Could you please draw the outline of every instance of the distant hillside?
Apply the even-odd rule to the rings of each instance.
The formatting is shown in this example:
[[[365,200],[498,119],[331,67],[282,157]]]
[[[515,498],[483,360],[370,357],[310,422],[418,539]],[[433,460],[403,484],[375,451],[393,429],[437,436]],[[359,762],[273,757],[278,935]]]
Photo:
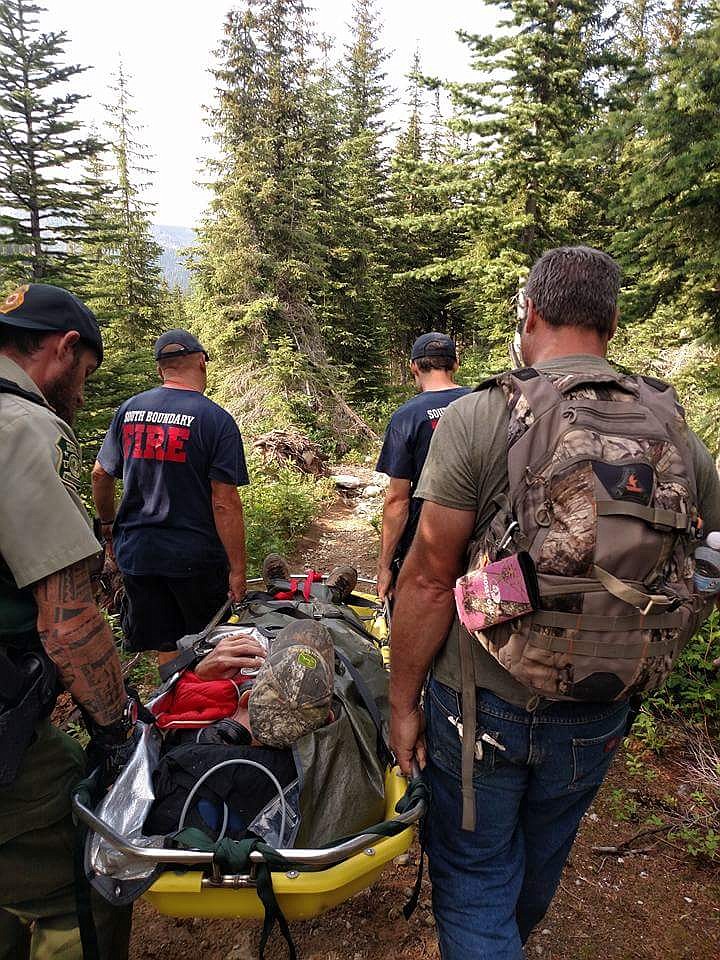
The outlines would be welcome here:
[[[164,277],[170,286],[178,285],[184,290],[188,290],[189,280],[189,271],[180,252],[196,243],[196,235],[193,229],[181,226],[165,225],[153,225],[152,230],[155,241],[162,247],[163,252],[160,258],[160,262]]]

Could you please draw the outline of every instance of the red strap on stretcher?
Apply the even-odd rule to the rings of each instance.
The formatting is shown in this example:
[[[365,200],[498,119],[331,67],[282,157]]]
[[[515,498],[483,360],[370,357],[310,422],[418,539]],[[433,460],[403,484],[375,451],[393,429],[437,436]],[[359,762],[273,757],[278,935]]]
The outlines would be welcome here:
[[[305,601],[309,603],[311,587],[313,583],[322,581],[322,575],[316,571],[312,570],[306,574],[302,592]],[[273,599],[280,600],[292,600],[298,590],[298,579],[292,578],[290,581],[290,589],[287,591],[281,591],[275,594]]]
[[[316,571],[312,570],[307,573],[303,590],[303,595],[306,602],[309,602],[312,583],[322,581],[322,575]]]

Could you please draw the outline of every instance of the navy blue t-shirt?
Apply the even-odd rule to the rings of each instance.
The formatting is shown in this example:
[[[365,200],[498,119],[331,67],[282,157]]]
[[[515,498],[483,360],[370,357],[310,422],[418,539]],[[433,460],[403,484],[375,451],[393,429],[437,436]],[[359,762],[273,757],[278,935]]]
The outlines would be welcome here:
[[[454,387],[439,391],[426,391],[419,393],[396,410],[388,425],[376,470],[393,478],[410,480],[410,499],[408,521],[396,551],[396,558],[402,558],[408,550],[416,529],[423,502],[412,496],[417,487],[428,452],[433,432],[446,408],[451,402],[471,391],[465,387]]]
[[[198,391],[158,387],[129,399],[118,408],[98,455],[98,461],[107,473],[123,480],[124,492],[113,531],[114,550],[120,571],[132,575],[188,576],[205,568],[228,562],[226,554],[215,528],[211,497],[211,480],[238,486],[249,483],[241,435],[237,425],[229,413]]]

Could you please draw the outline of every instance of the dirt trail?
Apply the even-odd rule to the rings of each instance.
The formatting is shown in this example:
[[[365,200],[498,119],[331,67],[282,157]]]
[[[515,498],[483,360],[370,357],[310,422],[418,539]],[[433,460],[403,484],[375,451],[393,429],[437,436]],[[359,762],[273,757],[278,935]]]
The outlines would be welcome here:
[[[371,523],[368,515],[358,511],[358,506],[368,502],[352,496],[342,497],[338,496],[321,517],[310,526],[289,559],[294,570],[311,568],[326,573],[335,565],[348,562],[357,568],[360,577],[375,578],[379,541],[378,535]],[[372,472],[366,468],[354,467],[337,467],[337,472],[353,474],[367,484],[371,483]]]
[[[552,908],[526,948],[528,960],[720,960],[720,868],[700,865],[685,854],[678,844],[651,837],[640,845],[649,852],[601,857],[591,853],[592,844],[615,845],[642,830],[644,810],[695,787],[682,783],[672,752],[662,761],[645,757],[641,775],[630,776],[621,756],[583,823]],[[291,924],[301,960],[386,960],[391,957],[440,960],[430,906],[430,887],[426,876],[418,910],[408,924],[399,911],[416,877],[417,852],[414,848],[408,864],[391,864],[375,886],[316,920]],[[178,919],[161,917],[143,901],[136,905],[131,960],[166,960],[180,956],[189,960],[256,960],[259,924],[224,920]],[[290,559],[296,569],[309,566],[327,572],[334,564],[351,560],[365,576],[373,577],[377,552],[377,534],[367,518],[358,515],[353,505],[339,499],[313,524]],[[279,960],[287,955],[284,943],[277,935],[266,952],[267,960]],[[369,471],[350,470],[369,482]]]

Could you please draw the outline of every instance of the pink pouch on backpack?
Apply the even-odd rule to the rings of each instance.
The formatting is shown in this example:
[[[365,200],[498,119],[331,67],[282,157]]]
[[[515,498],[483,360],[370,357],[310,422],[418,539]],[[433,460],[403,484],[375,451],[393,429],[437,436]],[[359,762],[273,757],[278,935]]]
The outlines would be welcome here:
[[[482,566],[457,580],[454,591],[458,617],[465,628],[471,632],[484,630],[494,625],[526,615],[536,609],[538,604],[537,578],[532,560],[528,553],[522,552]]]

